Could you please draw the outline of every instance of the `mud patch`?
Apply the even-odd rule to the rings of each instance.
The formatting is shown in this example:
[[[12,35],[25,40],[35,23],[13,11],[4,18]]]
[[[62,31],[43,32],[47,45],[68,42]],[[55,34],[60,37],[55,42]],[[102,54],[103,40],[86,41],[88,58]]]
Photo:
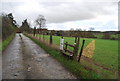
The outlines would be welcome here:
[[[95,40],[92,40],[83,51],[83,54],[82,55],[89,58],[92,58],[94,53],[95,47]]]

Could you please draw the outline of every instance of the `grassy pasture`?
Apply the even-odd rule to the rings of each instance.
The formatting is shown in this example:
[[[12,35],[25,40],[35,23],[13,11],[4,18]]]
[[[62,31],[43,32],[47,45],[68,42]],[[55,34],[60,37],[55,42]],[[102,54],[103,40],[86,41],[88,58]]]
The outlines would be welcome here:
[[[111,40],[97,39],[85,38],[81,38],[80,40],[80,44],[79,51],[80,51],[81,44],[83,39],[85,40],[85,43],[84,48],[93,40],[97,41],[95,43],[95,48],[94,52],[93,57],[92,59],[97,63],[98,63],[103,66],[114,70],[118,70],[118,41],[116,40]],[[53,36],[53,43],[59,46],[60,44],[60,38],[62,37],[58,36]],[[68,41],[68,43],[73,45],[74,43],[74,37],[64,37],[64,42]],[[44,35],[44,38],[47,40],[49,40],[49,36],[48,35]],[[70,48],[68,49],[72,50],[74,49]],[[43,37],[42,35],[41,37]]]
[[[98,74],[95,74],[93,73],[92,75],[94,75],[94,76],[92,76],[92,78],[98,78],[99,75],[99,78],[102,78],[102,79],[115,79],[118,78],[116,72],[118,72],[118,41],[117,40],[91,39],[90,38],[82,38],[80,39],[80,47],[79,47],[79,51],[80,51],[81,44],[83,39],[87,40],[85,42],[84,49],[93,40],[95,40],[95,50],[94,50],[94,53],[92,59],[93,60],[92,62],[94,62],[93,64],[91,62],[84,60],[82,61],[82,64],[84,67],[88,69],[86,71],[88,71],[88,72],[92,70],[94,72]],[[61,36],[53,36],[53,44],[55,44],[59,46],[60,45],[60,38],[61,38]],[[68,41],[68,43],[73,45],[74,42],[74,37],[64,37],[64,42]],[[82,77],[84,77],[85,78],[86,75],[85,76],[83,74],[87,74],[84,72],[85,71],[85,69],[83,70],[83,68],[81,69],[79,67],[77,67],[77,65],[75,65],[76,66],[76,69],[79,69],[80,70],[80,72],[83,72],[83,74],[80,74],[80,75],[83,75]],[[49,41],[49,42],[50,36],[47,35],[44,35],[44,39]],[[71,66],[71,65],[74,65],[74,64],[71,64],[72,62],[70,62],[70,66],[72,67],[68,69],[71,69],[71,71],[75,71],[72,69],[71,68],[75,68],[74,66]],[[69,65],[65,64],[66,67],[69,67]],[[78,72],[75,72],[75,74],[78,74]],[[40,37],[43,38],[42,34]],[[72,50],[72,48],[69,48],[70,50]],[[53,54],[56,54],[53,52]],[[59,58],[56,56],[56,58]],[[95,65],[95,64],[98,64],[98,65]],[[64,61],[63,63],[65,63]],[[105,68],[107,68],[106,70]],[[113,70],[115,71],[113,72]],[[90,75],[92,74],[90,73]],[[47,48],[44,48],[47,49]],[[61,57],[60,57],[62,59]],[[94,63],[96,63],[94,64]],[[77,71],[77,70],[76,70]],[[112,71],[111,70],[112,70]],[[89,77],[89,76],[88,76]],[[91,76],[90,77],[91,77]]]

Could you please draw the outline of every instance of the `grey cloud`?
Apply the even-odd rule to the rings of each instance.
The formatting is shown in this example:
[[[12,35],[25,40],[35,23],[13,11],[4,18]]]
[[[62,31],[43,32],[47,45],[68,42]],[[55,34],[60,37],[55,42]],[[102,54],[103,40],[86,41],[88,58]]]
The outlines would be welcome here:
[[[28,18],[30,23],[31,19],[33,21],[36,19],[39,14],[40,14],[44,15],[47,20],[48,23],[59,23],[71,21],[83,20],[90,19],[94,18],[100,15],[104,15],[108,14],[107,15],[111,14],[112,11],[109,9],[107,9],[111,7],[114,5],[108,4],[109,2],[102,3],[98,2],[86,2],[88,3],[84,2],[41,2],[36,4],[38,4],[36,8],[35,6],[37,5],[31,5],[31,7],[26,9],[25,8],[21,9],[19,8],[23,6],[27,7],[26,6],[26,5],[22,3],[16,2],[6,2],[1,4],[3,4],[3,9],[1,10],[7,13],[11,12],[14,13],[15,17],[15,18],[18,22],[19,24],[23,19]],[[110,3],[112,3],[111,1]],[[25,11],[23,10],[25,9]]]
[[[50,23],[51,22],[60,22],[73,21],[82,20],[94,18],[97,16],[102,15],[108,14],[107,15],[111,14],[112,11],[108,10],[107,11],[107,7],[111,7],[108,5],[107,6],[105,2],[104,4],[102,3],[103,4],[91,2],[89,3],[82,3],[84,4],[78,3],[65,3],[63,6],[62,4],[58,6],[51,7],[49,8],[48,6],[48,9],[46,8],[48,11],[48,13],[44,13],[48,19]]]

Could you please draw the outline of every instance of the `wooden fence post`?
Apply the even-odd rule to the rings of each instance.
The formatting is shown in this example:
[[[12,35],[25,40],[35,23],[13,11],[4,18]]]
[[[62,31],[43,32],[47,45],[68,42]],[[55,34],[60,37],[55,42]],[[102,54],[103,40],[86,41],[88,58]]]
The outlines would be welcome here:
[[[77,37],[75,37],[75,44],[77,41]]]
[[[74,46],[73,58],[75,60],[77,60],[77,51],[76,47],[77,49],[77,44],[76,43],[74,44],[75,48]]]
[[[78,55],[78,51],[80,39],[81,38],[77,37],[77,43],[76,41],[77,46],[76,50],[77,48],[77,53]]]
[[[82,55],[84,45],[85,41],[84,39],[82,45],[79,55],[78,62],[79,62]]]
[[[64,49],[66,53],[68,42],[66,40],[66,42],[65,49]]]
[[[36,27],[34,27],[33,34],[35,38],[36,31]]]
[[[73,59],[77,61],[78,50],[79,46],[79,37],[75,37],[75,41],[74,45],[75,47],[74,48]]]
[[[50,34],[50,44],[52,44],[52,31]]]

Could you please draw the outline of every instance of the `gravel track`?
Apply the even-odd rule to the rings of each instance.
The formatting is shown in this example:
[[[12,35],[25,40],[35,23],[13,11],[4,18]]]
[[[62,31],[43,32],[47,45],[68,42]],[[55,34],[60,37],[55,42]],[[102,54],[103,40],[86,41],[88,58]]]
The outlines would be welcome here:
[[[73,75],[67,70],[57,61],[54,59],[41,48],[32,41],[27,37],[22,34],[16,34],[16,35],[12,42],[11,43],[3,53],[2,59],[3,59],[2,61],[3,65],[2,65],[3,67],[2,72],[3,70],[2,77],[4,79],[75,79],[77,78]]]

